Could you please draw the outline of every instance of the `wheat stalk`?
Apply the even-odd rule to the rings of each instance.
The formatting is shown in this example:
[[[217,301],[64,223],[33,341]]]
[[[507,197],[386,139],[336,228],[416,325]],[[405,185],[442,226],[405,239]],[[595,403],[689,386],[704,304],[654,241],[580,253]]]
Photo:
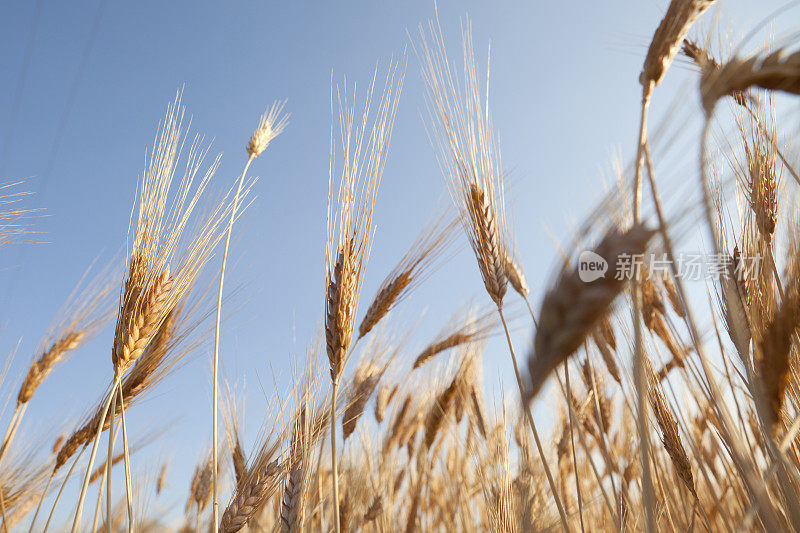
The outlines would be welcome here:
[[[174,102],[167,108],[167,117],[159,132],[138,192],[138,212],[128,270],[122,288],[116,328],[112,350],[112,359],[115,378],[109,394],[110,404],[115,402],[116,390],[126,372],[143,353],[165,319],[176,306],[187,297],[194,283],[222,236],[220,226],[233,207],[225,201],[219,203],[208,215],[198,222],[188,242],[183,246],[186,230],[195,209],[218,164],[218,160],[211,164],[195,187],[194,182],[199,172],[208,149],[201,148],[197,137],[190,147],[186,167],[177,187],[172,187],[185,136],[183,129],[183,112],[179,92]],[[95,453],[90,458],[73,523],[73,533],[79,527],[83,504]],[[98,423],[95,441],[95,452],[103,424]]]
[[[343,160],[338,179],[338,198],[334,201],[333,192],[334,170],[334,150],[333,121],[331,128],[331,158],[329,178],[326,250],[325,338],[332,382],[330,411],[331,455],[333,478],[332,486],[335,530],[339,533],[338,471],[336,461],[336,443],[335,412],[339,383],[352,342],[355,313],[363,280],[362,276],[369,254],[371,244],[373,211],[377,193],[385,165],[400,93],[403,85],[404,72],[395,66],[389,69],[372,128],[367,130],[375,78],[370,85],[360,124],[355,124],[355,107],[349,107],[347,93],[338,92],[339,121],[341,136],[339,144]],[[333,95],[331,95],[331,110],[333,114]]]
[[[253,160],[261,155],[275,137],[282,133],[288,123],[288,115],[282,114],[285,102],[275,102],[262,116],[256,131],[252,134],[247,146],[248,159],[238,180],[226,232],[223,254],[219,277],[214,342],[212,380],[213,393],[212,404],[212,461],[214,466],[212,476],[213,512],[213,531],[216,533],[218,521],[217,480],[218,451],[217,447],[218,429],[218,416],[217,418],[219,343],[223,287],[232,230],[244,184],[244,179],[248,169]]]
[[[516,357],[503,313],[503,298],[507,289],[508,280],[506,272],[506,226],[504,214],[502,168],[488,105],[488,73],[486,102],[482,103],[470,26],[462,31],[463,72],[463,85],[456,81],[449,63],[442,33],[438,25],[429,21],[429,33],[434,46],[429,46],[425,31],[420,27],[421,52],[416,53],[420,59],[422,76],[425,81],[434,139],[437,149],[439,164],[447,183],[475,257],[487,292],[494,302],[503,325],[521,397],[524,393]],[[535,438],[543,466],[564,527],[569,530],[566,515],[560,500],[531,415],[524,405],[527,419]]]

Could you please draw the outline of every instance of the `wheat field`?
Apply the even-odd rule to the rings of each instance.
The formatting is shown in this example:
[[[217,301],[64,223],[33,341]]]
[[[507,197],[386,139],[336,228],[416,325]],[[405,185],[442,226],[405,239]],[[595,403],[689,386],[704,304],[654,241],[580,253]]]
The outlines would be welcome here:
[[[619,531],[800,531],[800,228],[795,98],[800,95],[800,53],[796,34],[729,41],[714,13],[724,13],[724,3],[713,0],[671,0],[640,54],[641,74],[629,80],[641,93],[639,122],[603,193],[549,260],[551,277],[526,277],[526,260],[518,246],[535,228],[515,227],[513,197],[490,104],[490,58],[478,57],[472,29],[481,21],[462,18],[455,33],[436,11],[409,32],[392,60],[379,60],[370,78],[356,82],[331,75],[328,204],[313,222],[327,229],[317,280],[309,281],[320,302],[316,333],[293,363],[290,387],[260,381],[268,407],[244,411],[244,398],[223,335],[235,327],[248,287],[238,276],[232,248],[260,245],[236,238],[263,185],[253,172],[269,175],[270,156],[292,129],[291,95],[276,97],[238,142],[244,147],[239,173],[231,180],[218,173],[221,159],[202,136],[195,134],[184,102],[191,80],[170,99],[141,168],[126,169],[134,202],[115,205],[131,215],[116,258],[90,264],[32,353],[11,353],[2,373],[4,435],[0,447],[0,513],[3,531],[321,531]],[[414,221],[418,236],[410,243],[383,243],[375,221],[388,163],[399,109],[410,86],[423,92],[422,131],[439,166],[431,169],[446,193],[426,220]],[[209,405],[184,404],[208,420],[208,437],[173,453],[197,457],[192,477],[177,477],[168,458],[148,469],[138,460],[139,450],[172,446],[170,428],[147,423],[147,409],[159,410],[159,391],[198,357],[209,367],[208,381],[194,384],[208,393]],[[43,428],[26,410],[44,398],[40,392],[91,342],[111,349],[91,359],[109,378],[92,405],[47,405],[64,426]],[[442,328],[420,347],[411,341],[412,317],[426,304],[408,297],[423,284],[435,291],[436,273],[457,260],[473,267],[472,303],[454,306],[452,316],[425,317]],[[37,225],[49,206],[38,204],[25,178],[0,183],[0,246],[4,253],[36,245]],[[681,107],[700,127],[695,130],[650,114],[651,105],[686,96],[665,92],[661,81],[686,70],[701,105]],[[514,381],[496,387],[483,378],[487,367],[513,367]],[[383,273],[371,268],[375,253],[390,249],[394,267]],[[665,186],[662,175],[681,172],[681,187]],[[10,371],[12,358],[29,360],[20,376]],[[260,428],[255,438],[241,430],[244,423]],[[164,502],[163,493],[179,494],[179,504]],[[292,240],[292,227],[271,228]],[[374,292],[364,281],[368,277],[381,280]]]

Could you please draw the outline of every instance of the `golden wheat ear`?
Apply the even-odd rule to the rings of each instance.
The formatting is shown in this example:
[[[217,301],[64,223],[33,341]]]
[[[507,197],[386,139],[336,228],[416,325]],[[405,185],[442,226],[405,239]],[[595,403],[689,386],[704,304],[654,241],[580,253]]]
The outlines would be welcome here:
[[[219,527],[220,533],[235,533],[243,529],[256,514],[261,507],[280,486],[282,467],[278,459],[263,464],[259,461],[251,467],[246,480],[237,489],[233,499],[223,513]]]
[[[662,434],[662,440],[664,447],[668,454],[679,477],[696,501],[698,497],[689,458],[682,443],[676,418],[662,393],[660,384],[648,362],[647,371],[649,386],[649,399],[657,422]]]
[[[372,357],[361,362],[354,373],[347,394],[347,400],[342,422],[343,440],[346,441],[355,430],[359,419],[363,413],[367,403],[378,385],[388,365],[379,361],[377,357]]]
[[[98,270],[90,267],[65,303],[37,349],[39,355],[31,364],[17,396],[17,404],[25,404],[30,400],[36,390],[59,363],[81,346],[91,340],[112,315],[111,295],[118,282],[112,274],[113,261],[105,267]]]
[[[444,214],[437,219],[426,225],[406,254],[383,281],[365,314],[359,327],[359,338],[363,337],[373,329],[393,308],[405,298],[440,265],[455,241],[455,231],[459,224],[457,219],[447,220]]]
[[[658,85],[680,49],[693,23],[713,4],[715,0],[672,0],[665,15],[656,30],[650,44],[640,76],[640,83],[644,86],[651,84]]]
[[[438,355],[446,351],[469,343],[483,340],[487,338],[497,326],[496,310],[492,308],[481,310],[469,310],[466,316],[456,315],[450,320],[450,324],[437,335],[435,339],[420,352],[413,362],[413,369],[419,368]]]

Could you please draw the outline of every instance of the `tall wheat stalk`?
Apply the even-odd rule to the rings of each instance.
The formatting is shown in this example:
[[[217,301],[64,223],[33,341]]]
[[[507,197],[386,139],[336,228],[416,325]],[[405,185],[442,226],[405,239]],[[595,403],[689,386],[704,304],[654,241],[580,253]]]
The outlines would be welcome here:
[[[395,65],[389,69],[375,117],[371,117],[370,108],[375,82],[375,76],[367,91],[363,112],[360,121],[356,123],[355,107],[348,103],[347,89],[337,91],[340,139],[338,144],[342,154],[341,169],[338,173],[338,193],[335,199],[333,191],[335,160],[333,119],[331,126],[331,158],[329,172],[326,253],[325,336],[331,379],[331,398],[329,412],[331,451],[333,525],[336,532],[340,531],[336,429],[337,395],[345,365],[357,342],[353,343],[355,316],[363,279],[362,275],[370,252],[372,232],[372,217],[378,189],[386,162],[395,116],[404,78],[404,70]],[[331,97],[331,112],[333,116],[333,87]]]
[[[417,52],[426,86],[433,132],[440,167],[449,187],[452,200],[461,216],[461,222],[477,261],[485,289],[495,304],[504,328],[524,413],[535,439],[540,458],[564,529],[570,531],[568,520],[542,447],[536,427],[528,407],[524,402],[526,394],[503,310],[503,299],[507,290],[507,249],[501,173],[503,173],[488,106],[488,72],[487,77],[486,101],[482,102],[469,23],[462,31],[462,48],[464,59],[463,81],[457,80],[449,63],[442,33],[437,21],[428,23],[431,46],[422,25],[419,32],[421,50]]]
[[[679,51],[693,23],[713,4],[715,0],[671,0],[670,5],[655,32],[650,44],[639,79],[643,89],[642,96],[640,122],[633,189],[633,223],[638,224],[640,220],[642,169],[643,154],[647,139],[647,117],[650,100],[653,90],[661,81]],[[653,491],[649,452],[650,445],[647,427],[647,401],[645,392],[647,388],[640,318],[642,302],[640,273],[637,268],[636,277],[632,289],[635,344],[634,355],[634,376],[637,392],[637,417],[640,442],[640,456],[643,472],[643,487],[646,502],[645,509],[647,531],[652,532],[656,530],[652,509],[655,502]]]
[[[177,186],[173,186],[177,166],[186,137],[183,128],[183,111],[179,93],[167,110],[167,116],[159,131],[138,191],[138,211],[125,279],[120,294],[117,322],[112,348],[113,380],[102,416],[97,420],[93,450],[85,475],[72,526],[73,533],[80,527],[83,505],[100,437],[108,415],[109,429],[113,429],[113,422],[118,414],[115,406],[109,413],[109,407],[115,402],[117,390],[127,372],[146,351],[175,307],[187,298],[197,278],[222,236],[220,227],[231,206],[224,200],[210,210],[209,216],[194,221],[192,214],[199,202],[218,165],[218,158],[207,169],[199,181],[194,183],[209,149],[201,147],[199,137],[191,143],[185,168]],[[113,458],[113,439],[109,438],[109,453],[108,462]],[[194,226],[190,236],[185,231],[191,222]]]
[[[212,401],[212,490],[213,512],[213,531],[216,533],[219,524],[218,483],[218,378],[219,344],[222,304],[223,286],[231,235],[247,170],[254,159],[263,153],[273,139],[283,131],[288,123],[288,115],[282,115],[285,102],[275,102],[262,116],[256,130],[252,135],[246,148],[248,158],[237,183],[225,237],[225,241],[219,277],[215,320],[212,381],[213,392]]]

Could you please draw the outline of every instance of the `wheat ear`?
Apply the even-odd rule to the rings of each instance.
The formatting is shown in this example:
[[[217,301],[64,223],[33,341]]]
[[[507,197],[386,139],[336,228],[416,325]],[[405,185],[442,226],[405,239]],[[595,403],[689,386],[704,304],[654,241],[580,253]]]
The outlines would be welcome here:
[[[236,533],[246,526],[250,520],[276,489],[279,485],[281,466],[277,460],[252,469],[246,481],[237,489],[234,498],[223,513],[219,527],[220,533]]]
[[[622,232],[612,228],[593,251],[608,262],[608,275],[590,282],[581,281],[577,269],[565,267],[551,290],[545,295],[539,314],[540,325],[536,332],[533,351],[528,360],[529,381],[525,396],[529,401],[537,394],[552,371],[579,348],[609,310],[610,306],[625,286],[625,277],[616,274],[624,271],[623,265],[624,259],[646,251],[647,244],[654,232],[641,224]]]
[[[701,93],[703,105],[707,115],[711,114],[718,100],[727,95],[735,95],[743,92],[752,87],[758,87],[773,91],[781,91],[793,94],[800,94],[800,50],[789,54],[786,49],[782,48],[763,57],[753,56],[746,58],[733,58],[718,68],[704,70],[701,82]]]

